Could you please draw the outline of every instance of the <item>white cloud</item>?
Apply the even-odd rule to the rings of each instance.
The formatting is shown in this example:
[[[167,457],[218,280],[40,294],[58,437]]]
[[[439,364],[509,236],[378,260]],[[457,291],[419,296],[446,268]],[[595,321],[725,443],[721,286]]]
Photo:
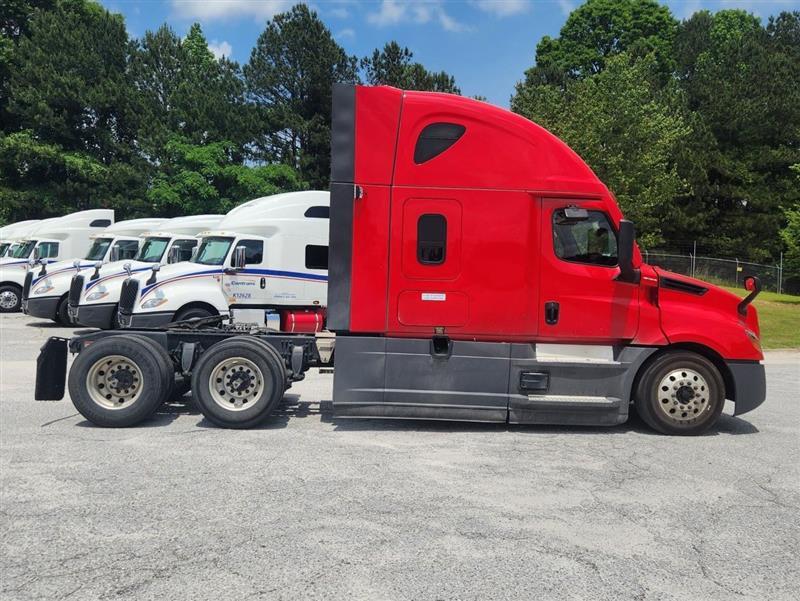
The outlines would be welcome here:
[[[506,17],[522,13],[527,11],[530,5],[529,0],[477,0],[472,3],[482,11],[493,14],[498,17]]]
[[[558,4],[561,11],[566,17],[572,12],[575,7],[573,2],[570,0],[558,0]]]
[[[232,48],[231,44],[226,41],[218,42],[215,40],[210,41],[207,46],[217,60],[224,56],[230,58],[232,54]]]
[[[339,19],[344,19],[348,18],[350,13],[347,8],[341,7],[336,7],[338,8],[333,8],[328,11],[330,14],[332,16]]]
[[[334,37],[337,39],[351,39],[355,37],[355,30],[351,28],[346,28],[336,33]]]
[[[411,3],[394,0],[382,0],[379,10],[368,14],[367,18],[368,22],[380,27],[411,22],[421,24],[436,22],[447,31],[463,31],[467,29],[465,25],[457,21],[446,12],[442,2],[438,0],[431,0]]]
[[[260,1],[248,0],[171,0],[171,4],[176,15],[187,19],[210,20],[215,19],[219,20],[243,17],[251,17],[263,19],[269,19],[277,13],[287,10],[296,2],[292,0],[264,0]]]

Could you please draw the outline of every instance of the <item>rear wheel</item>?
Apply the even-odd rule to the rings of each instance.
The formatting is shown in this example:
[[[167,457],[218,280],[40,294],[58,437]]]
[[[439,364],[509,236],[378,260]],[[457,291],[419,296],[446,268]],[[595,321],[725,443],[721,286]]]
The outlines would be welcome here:
[[[107,427],[126,427],[134,425],[151,416],[165,399],[168,390],[164,377],[163,358],[151,345],[134,336],[116,336],[95,341],[77,356],[69,372],[68,383],[71,400],[78,411],[88,420],[97,425]]]
[[[723,409],[725,397],[724,383],[721,374],[711,361],[696,353],[676,350],[667,352],[659,356],[646,367],[637,384],[634,401],[637,412],[648,425],[661,433],[675,435],[696,435],[705,431],[716,422]]]
[[[280,404],[286,387],[287,375],[284,360],[270,345],[249,337],[237,336],[214,345],[201,356],[193,372],[191,387],[194,399],[204,416],[216,425],[227,428],[250,428],[262,423]]]
[[[0,287],[0,313],[20,312],[21,304],[21,290],[19,287],[12,284],[7,284]]]

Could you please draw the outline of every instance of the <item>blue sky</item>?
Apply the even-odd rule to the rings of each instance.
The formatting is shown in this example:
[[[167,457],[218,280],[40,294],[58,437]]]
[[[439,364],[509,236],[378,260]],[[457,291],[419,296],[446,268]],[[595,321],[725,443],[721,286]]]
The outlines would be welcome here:
[[[410,48],[418,61],[433,70],[443,69],[454,75],[464,95],[482,94],[495,104],[507,106],[515,84],[533,63],[536,44],[543,35],[557,35],[569,12],[579,4],[580,0],[425,0],[404,2],[400,0],[317,0],[309,2],[348,53],[363,56],[392,39]],[[213,51],[244,64],[265,23],[273,14],[287,9],[296,2],[290,0],[100,0],[108,9],[124,14],[130,35],[137,37],[167,21],[179,35],[184,35],[193,21],[200,22]],[[762,20],[783,10],[800,10],[800,0],[666,0],[675,17],[684,18],[700,9],[743,8],[760,16]]]

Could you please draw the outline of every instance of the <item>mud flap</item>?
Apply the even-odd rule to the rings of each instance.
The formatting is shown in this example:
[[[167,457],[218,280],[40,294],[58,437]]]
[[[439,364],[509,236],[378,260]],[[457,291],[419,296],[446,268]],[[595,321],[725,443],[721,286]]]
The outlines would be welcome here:
[[[37,362],[35,390],[35,400],[62,400],[64,396],[66,379],[67,351],[68,340],[60,337],[50,337],[45,344],[41,347]]]

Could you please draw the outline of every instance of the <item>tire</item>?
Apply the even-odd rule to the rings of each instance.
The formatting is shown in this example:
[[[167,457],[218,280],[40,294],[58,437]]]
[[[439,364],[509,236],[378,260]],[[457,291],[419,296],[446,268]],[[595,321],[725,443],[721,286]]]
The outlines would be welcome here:
[[[152,345],[142,343],[141,337],[131,336],[114,336],[94,342],[77,356],[70,370],[68,380],[69,393],[75,408],[88,420],[96,425],[104,427],[127,427],[132,426],[150,417],[162,403],[168,391],[164,380],[163,357],[156,353]],[[109,367],[114,375],[120,371],[127,372],[125,378],[111,377],[107,371]],[[131,388],[121,388],[128,382]]]
[[[710,428],[717,420],[723,409],[725,398],[725,390],[723,378],[714,364],[703,356],[689,351],[676,350],[666,352],[658,356],[644,368],[638,379],[634,395],[634,406],[641,419],[655,430],[663,434],[674,435],[698,435]]]
[[[201,356],[193,372],[191,387],[194,399],[203,415],[215,425],[226,428],[244,429],[254,427],[265,421],[281,402],[286,388],[287,375],[283,359],[270,345],[250,337],[238,336],[213,345]],[[230,383],[224,381],[232,373],[243,373]],[[212,377],[221,387],[212,390]],[[242,386],[246,387],[236,392]]]
[[[158,359],[162,380],[166,391],[162,403],[171,398],[175,392],[175,370],[171,358],[165,349],[158,343],[145,336],[137,334],[126,334],[127,337],[138,340],[143,344],[149,346]]]
[[[203,307],[189,307],[181,310],[175,315],[172,321],[180,321],[199,318],[210,317],[215,314]]]
[[[0,313],[7,313],[18,312],[21,310],[22,292],[18,286],[11,284],[0,286]]]
[[[70,318],[68,312],[68,299],[66,295],[60,300],[57,308],[56,313],[54,320],[60,325],[67,327],[75,325]]]

